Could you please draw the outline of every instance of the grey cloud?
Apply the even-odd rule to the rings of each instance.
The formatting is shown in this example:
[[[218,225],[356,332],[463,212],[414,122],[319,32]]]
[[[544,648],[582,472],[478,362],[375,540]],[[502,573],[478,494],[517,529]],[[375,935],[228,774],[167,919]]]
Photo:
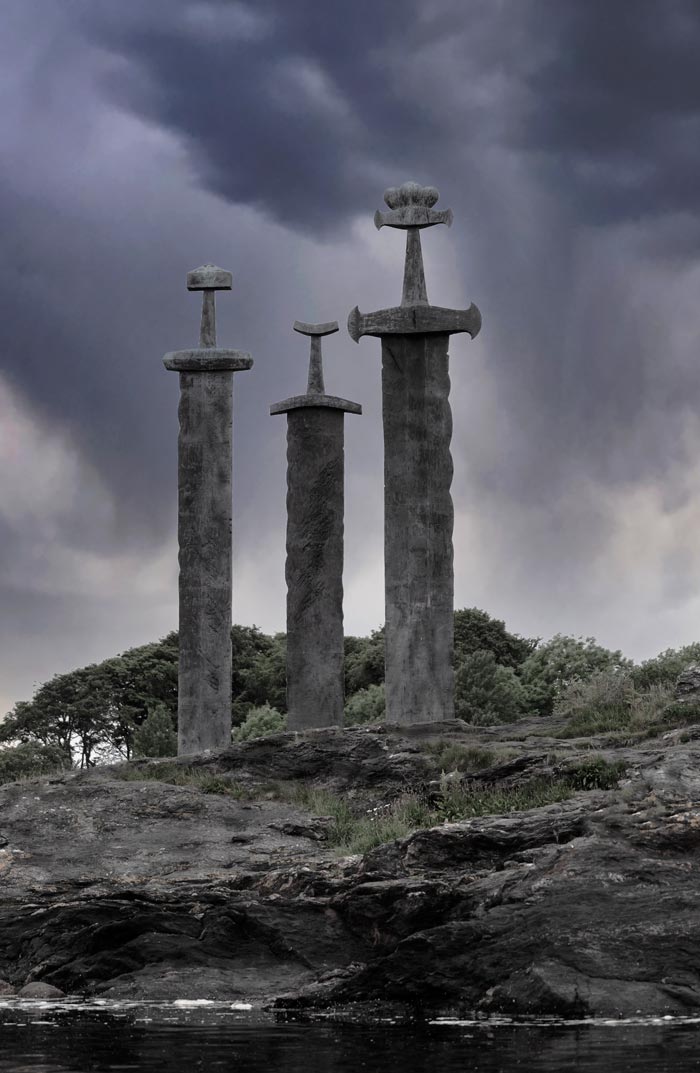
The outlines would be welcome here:
[[[599,223],[685,212],[697,214],[700,207],[700,68],[697,59],[700,48],[700,10],[694,0],[672,0],[661,7],[653,0],[641,0],[633,4],[610,4],[602,0],[556,3],[534,0],[533,25],[546,31],[547,53],[528,77],[529,110],[519,143],[528,150],[543,152],[549,177],[589,220]]]
[[[234,201],[255,205],[285,225],[332,233],[354,211],[365,209],[377,194],[377,171],[390,165],[406,167],[415,159],[415,144],[420,144],[423,152],[438,151],[439,133],[414,101],[401,95],[387,76],[384,53],[412,48],[409,31],[415,20],[416,4],[394,1],[378,3],[362,0],[341,9],[307,0],[292,4],[263,0],[250,7],[223,2],[208,5],[207,26],[217,8],[223,21],[230,9],[258,20],[258,33],[233,30],[220,36],[197,31],[196,4],[152,2],[141,20],[115,18],[109,4],[93,4],[85,17],[85,32],[95,41],[128,62],[110,80],[110,91],[121,104],[176,132],[184,139],[199,177],[214,192]]]

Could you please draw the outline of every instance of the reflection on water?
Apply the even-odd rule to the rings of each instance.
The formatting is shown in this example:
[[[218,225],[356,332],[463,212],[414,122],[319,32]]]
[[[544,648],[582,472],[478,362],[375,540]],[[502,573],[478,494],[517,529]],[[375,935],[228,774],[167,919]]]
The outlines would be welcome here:
[[[420,1025],[331,1023],[277,1023],[265,1014],[219,1005],[76,1005],[22,1004],[7,1002],[0,1007],[0,1073],[85,1073],[89,1071],[133,1071],[137,1073],[194,1073],[198,1070],[250,1073],[349,1073],[364,1069],[379,1073],[563,1073],[572,1069],[589,1073],[687,1073],[700,1070],[700,1019],[627,1022],[532,1023],[460,1022],[438,1021]]]

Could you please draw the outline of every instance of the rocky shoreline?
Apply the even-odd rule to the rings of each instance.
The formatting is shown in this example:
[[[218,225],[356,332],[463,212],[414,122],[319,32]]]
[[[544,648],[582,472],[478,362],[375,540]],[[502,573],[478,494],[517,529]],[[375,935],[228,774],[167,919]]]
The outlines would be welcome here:
[[[147,760],[0,786],[0,975],[7,995],[40,982],[67,994],[133,1000],[201,998],[264,1003],[272,1008],[312,1012],[352,1006],[435,1013],[582,1016],[684,1015],[700,1008],[700,778],[700,727],[641,741],[559,739],[552,719],[486,729],[455,723],[429,727],[328,730],[278,735],[167,763]],[[617,771],[612,789],[580,789],[551,804],[442,823],[348,856],[333,844],[333,818],[309,807],[324,793],[349,803],[357,815],[376,817],[407,793],[428,802],[452,783],[477,796],[485,788],[507,791],[565,778],[593,757]],[[440,742],[454,747],[451,755],[482,756],[482,767],[440,777]]]

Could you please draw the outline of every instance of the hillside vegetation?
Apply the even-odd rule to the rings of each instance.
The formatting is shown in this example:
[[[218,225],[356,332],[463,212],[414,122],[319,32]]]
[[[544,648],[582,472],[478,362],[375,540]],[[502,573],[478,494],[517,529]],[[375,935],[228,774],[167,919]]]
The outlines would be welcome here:
[[[695,704],[673,702],[674,682],[681,671],[700,658],[700,642],[665,652],[639,665],[590,639],[558,634],[546,642],[509,633],[503,622],[473,607],[455,612],[455,711],[458,718],[481,728],[516,722],[526,717],[550,717],[560,739],[607,735],[624,742],[633,737],[653,736],[669,728],[700,721],[700,708]],[[31,700],[18,702],[0,725],[0,783],[71,766],[87,767],[142,756],[172,756],[176,751],[178,637],[172,632],[162,640],[128,650],[108,660],[58,675],[38,688]],[[285,634],[267,635],[256,627],[232,627],[232,739],[242,741],[285,729]],[[347,636],[345,643],[346,726],[380,722],[384,715],[384,631],[380,628],[367,637]]]

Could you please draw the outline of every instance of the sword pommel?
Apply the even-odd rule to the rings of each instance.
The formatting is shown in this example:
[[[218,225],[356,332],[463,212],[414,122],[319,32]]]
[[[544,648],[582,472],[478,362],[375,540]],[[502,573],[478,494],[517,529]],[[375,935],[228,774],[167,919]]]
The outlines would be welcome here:
[[[293,323],[293,330],[301,334],[309,336],[324,336],[338,332],[339,328],[337,321],[313,324],[297,321]]]
[[[452,210],[433,210],[440,195],[435,187],[422,187],[414,182],[407,182],[398,187],[389,188],[385,191],[384,199],[390,210],[389,212],[377,211],[374,217],[375,226],[379,229],[384,226],[405,229],[414,227],[423,228],[439,224],[451,226],[453,218]]]

